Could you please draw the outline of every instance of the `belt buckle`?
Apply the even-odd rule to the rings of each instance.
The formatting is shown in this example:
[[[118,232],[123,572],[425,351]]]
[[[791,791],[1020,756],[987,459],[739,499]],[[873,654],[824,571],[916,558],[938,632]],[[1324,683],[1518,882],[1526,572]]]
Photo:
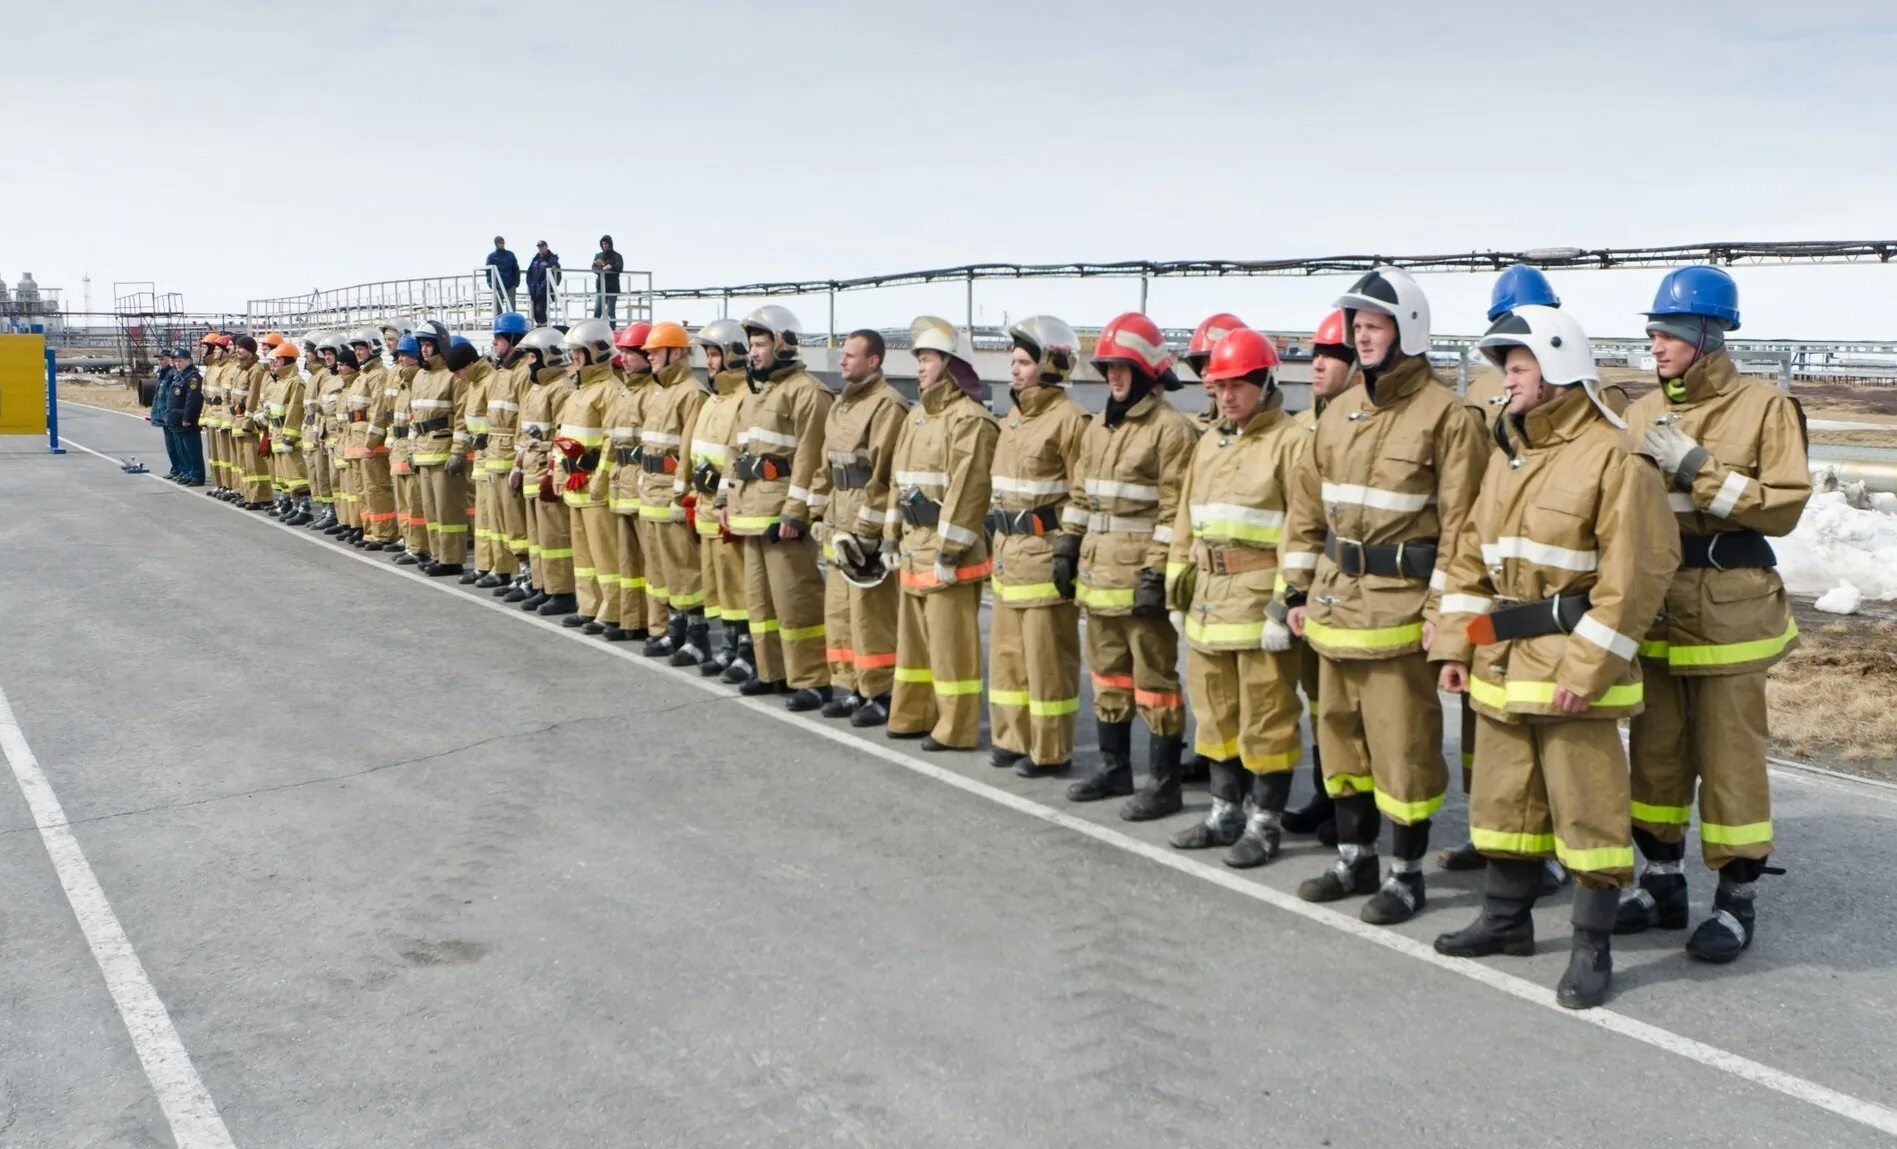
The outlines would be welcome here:
[[[1361,541],[1338,538],[1338,566],[1345,568],[1345,573],[1352,577],[1360,577],[1367,573],[1367,552],[1366,545]],[[1356,553],[1357,563],[1354,571],[1348,569],[1342,560],[1348,548],[1354,549]]]
[[[1723,572],[1727,569],[1717,561],[1715,556],[1718,544],[1723,536],[1723,532],[1711,534],[1708,538],[1706,557],[1708,565],[1713,569]]]
[[[1557,592],[1547,600],[1552,622],[1557,633],[1567,634],[1572,632],[1563,626],[1560,610],[1561,602],[1561,594]]]

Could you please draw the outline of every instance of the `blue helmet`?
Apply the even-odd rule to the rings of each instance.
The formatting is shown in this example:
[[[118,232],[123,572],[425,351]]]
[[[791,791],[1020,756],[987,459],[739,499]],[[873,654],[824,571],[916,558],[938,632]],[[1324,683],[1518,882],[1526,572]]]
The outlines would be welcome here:
[[[1537,268],[1523,264],[1515,264],[1503,270],[1498,277],[1492,291],[1488,319],[1492,322],[1524,305],[1538,305],[1560,308],[1560,300],[1544,273]]]
[[[521,313],[511,311],[497,315],[493,321],[492,334],[500,336],[505,336],[516,341],[530,330],[529,320]]]
[[[406,355],[419,359],[420,353],[418,341],[413,334],[404,334],[397,342],[395,349],[396,355]]]
[[[453,335],[450,340],[450,346],[471,346],[470,340],[460,335]]]
[[[1716,267],[1700,265],[1674,269],[1663,278],[1652,307],[1647,313],[1649,318],[1680,315],[1707,318],[1721,323],[1728,332],[1740,327],[1737,284],[1726,272]]]

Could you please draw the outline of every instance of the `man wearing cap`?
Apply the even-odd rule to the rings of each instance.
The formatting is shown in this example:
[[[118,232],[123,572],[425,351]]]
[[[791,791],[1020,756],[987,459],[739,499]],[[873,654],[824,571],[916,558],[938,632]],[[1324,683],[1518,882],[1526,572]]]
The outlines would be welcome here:
[[[504,237],[496,235],[493,240],[494,249],[486,258],[490,286],[493,290],[497,314],[513,311],[520,279],[520,270],[517,258],[506,246]]]
[[[191,359],[188,347],[180,347],[173,352],[175,368],[171,379],[166,414],[168,435],[176,447],[179,471],[178,482],[186,486],[203,486],[205,479],[205,463],[199,430],[200,418],[204,401],[203,378]]]
[[[535,254],[530,261],[526,275],[534,322],[538,326],[547,324],[550,288],[559,282],[560,264],[559,257],[552,251],[545,239],[537,241]]]

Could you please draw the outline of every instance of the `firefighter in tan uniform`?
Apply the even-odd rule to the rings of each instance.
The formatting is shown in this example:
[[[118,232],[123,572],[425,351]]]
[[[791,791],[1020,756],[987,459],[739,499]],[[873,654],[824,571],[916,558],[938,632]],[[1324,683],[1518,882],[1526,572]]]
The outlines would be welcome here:
[[[308,481],[304,504],[289,523],[316,529],[329,525],[334,507],[334,485],[323,440],[322,395],[335,384],[329,356],[335,345],[333,333],[313,332],[303,337],[304,363],[309,373],[304,385],[304,403],[299,442],[300,462]]]
[[[329,382],[319,399],[322,409],[322,451],[332,476],[334,501],[322,523],[312,524],[311,528],[336,537],[339,542],[353,542],[359,535],[357,514],[358,499],[354,491],[355,477],[344,454],[345,426],[342,400],[358,374],[358,362],[343,333],[337,333],[331,347],[325,349],[325,358],[330,371]]]
[[[420,341],[411,333],[400,336],[395,349],[396,367],[392,373],[390,402],[391,436],[390,468],[393,479],[397,522],[403,542],[395,564],[415,566],[432,561],[419,487],[420,479],[413,462],[414,438],[412,431],[413,414],[411,403],[413,384],[421,369]]]
[[[923,750],[972,749],[979,743],[982,681],[979,618],[982,584],[993,568],[984,522],[992,497],[991,475],[999,426],[981,400],[985,388],[976,375],[970,338],[939,317],[919,316],[909,333],[918,371],[918,404],[903,427],[894,456],[888,507],[899,520],[884,533],[895,549],[901,594],[896,663],[887,731],[890,738],[922,738]]]
[[[1306,445],[1315,434],[1319,416],[1328,404],[1360,382],[1355,348],[1349,337],[1344,312],[1333,309],[1317,327],[1312,340],[1311,405],[1294,416],[1295,425],[1306,434]],[[1310,746],[1312,794],[1302,806],[1285,810],[1281,822],[1284,832],[1293,834],[1314,834],[1322,844],[1333,847],[1337,844],[1334,805],[1324,782],[1321,750],[1314,736]],[[1315,715],[1317,701],[1320,657],[1309,643],[1300,639],[1296,645],[1299,652],[1299,682],[1310,710]],[[1282,571],[1277,578],[1283,583]]]
[[[816,546],[808,532],[827,499],[823,430],[833,396],[806,370],[799,357],[800,321],[785,308],[767,304],[741,321],[749,339],[750,393],[742,402],[735,424],[723,522],[731,533],[743,540],[747,607],[754,646],[755,674],[739,688],[749,697],[791,691],[787,709],[817,710],[831,697],[825,655],[824,595]]]
[[[993,467],[991,506],[986,522],[994,557],[989,665],[990,764],[1032,779],[1070,769],[1079,699],[1080,654],[1076,578],[1086,511],[1078,505],[1080,441],[1089,418],[1066,389],[1080,354],[1079,338],[1070,326],[1054,316],[1034,316],[1011,326],[1011,410],[1000,426]]]
[[[521,601],[528,596],[529,571],[526,511],[520,479],[513,475],[522,401],[531,383],[531,364],[519,345],[531,328],[524,314],[507,312],[495,317],[492,327],[493,353],[497,369],[488,384],[486,408],[487,430],[477,463],[477,482],[487,483],[491,509],[490,517],[495,565],[476,585],[507,601]],[[515,590],[521,590],[519,597],[510,597]]]
[[[821,712],[824,717],[850,720],[859,729],[881,725],[887,721],[895,673],[900,590],[889,576],[882,549],[887,530],[894,454],[909,413],[908,404],[882,374],[885,344],[879,332],[866,329],[852,332],[844,341],[839,364],[842,387],[827,416],[824,436],[831,496],[823,511],[824,552],[832,567],[825,587],[826,649],[833,695]]]
[[[228,473],[236,485],[236,497],[233,501],[247,509],[264,510],[272,506],[272,491],[267,459],[261,452],[261,433],[266,427],[262,405],[268,371],[259,358],[260,342],[245,334],[234,338],[234,365],[227,377],[230,427],[230,465]]]
[[[614,333],[609,321],[595,318],[581,322],[567,332],[564,343],[577,369],[577,389],[563,404],[554,441],[564,479],[560,484],[571,521],[577,609],[562,620],[562,625],[596,635],[620,622],[621,596],[617,562],[617,540],[609,502],[614,469],[605,454],[607,441],[606,411],[621,384],[613,366]]]
[[[1316,727],[1328,789],[1335,801],[1339,857],[1332,870],[1299,886],[1301,898],[1323,902],[1370,893],[1360,916],[1375,925],[1406,921],[1424,906],[1423,860],[1432,819],[1448,788],[1436,676],[1427,662],[1443,571],[1452,556],[1453,541],[1474,499],[1487,454],[1476,423],[1429,366],[1429,307],[1418,285],[1403,271],[1381,267],[1361,277],[1336,305],[1345,311],[1363,370],[1364,384],[1328,404],[1300,468],[1281,552],[1291,627],[1321,655]],[[1394,822],[1392,871],[1380,885],[1376,843],[1382,815]]]
[[[640,423],[641,481],[639,516],[644,536],[648,596],[664,604],[668,612],[664,632],[651,638],[643,651],[648,657],[666,657],[672,666],[697,666],[709,656],[710,642],[704,607],[704,590],[695,525],[696,500],[682,482],[687,475],[685,440],[705,396],[691,368],[691,340],[681,323],[666,321],[653,325],[640,348],[653,372]]]
[[[576,585],[570,515],[563,501],[563,479],[556,469],[552,445],[567,400],[575,393],[575,380],[562,334],[552,327],[538,327],[522,338],[521,348],[529,365],[533,381],[522,401],[514,471],[509,482],[517,482],[525,497],[529,540],[530,594],[519,601],[520,609],[548,616],[563,616],[577,610]]]
[[[1198,427],[1169,403],[1162,390],[1179,386],[1159,328],[1143,314],[1127,313],[1107,324],[1096,342],[1092,360],[1109,385],[1107,410],[1088,424],[1081,441],[1082,496],[1076,509],[1087,511],[1078,565],[1076,598],[1086,614],[1086,660],[1092,677],[1102,768],[1069,788],[1068,799],[1081,803],[1134,792],[1130,734],[1136,711],[1150,733],[1149,785],[1119,811],[1125,821],[1154,820],[1182,809],[1180,757],[1186,712],[1178,672],[1178,639],[1165,603],[1165,570],[1186,475],[1199,435]]]
[[[1286,415],[1276,380],[1279,358],[1273,343],[1261,333],[1241,328],[1224,335],[1198,370],[1216,389],[1222,422],[1197,443],[1181,497],[1167,567],[1168,603],[1180,616],[1189,654],[1188,690],[1196,726],[1196,751],[1207,760],[1212,802],[1205,820],[1172,836],[1171,845],[1182,850],[1229,846],[1225,863],[1238,869],[1263,865],[1279,855],[1283,815],[1302,750],[1302,706],[1298,697],[1300,657],[1280,610],[1272,613],[1280,543],[1293,476],[1310,436]]]
[[[1631,725],[1633,836],[1646,862],[1638,888],[1620,905],[1619,932],[1684,928],[1688,909],[1683,842],[1698,784],[1702,859],[1719,874],[1713,915],[1698,926],[1685,945],[1689,956],[1719,964],[1736,959],[1753,941],[1755,885],[1774,846],[1767,767],[1766,672],[1793,647],[1797,633],[1769,539],[1789,534],[1811,494],[1803,413],[1791,397],[1768,384],[1740,376],[1724,346],[1725,332],[1739,328],[1738,289],[1726,272],[1708,266],[1674,270],[1662,282],[1647,325],[1661,385],[1628,408],[1628,424],[1660,469],[1680,534],[1681,563],[1660,617],[1639,648],[1647,673],[1647,709]]]
[[[421,572],[432,577],[458,576],[463,572],[469,541],[466,452],[470,441],[466,423],[466,369],[478,357],[470,346],[455,347],[444,325],[430,321],[414,331],[423,365],[409,386],[411,452],[432,561],[419,566]]]
[[[719,649],[698,668],[702,677],[720,677],[734,673],[738,682],[749,676],[752,668],[743,579],[743,560],[738,545],[722,525],[718,511],[723,494],[722,479],[731,455],[729,445],[740,403],[747,390],[748,337],[738,322],[723,318],[704,325],[693,338],[706,358],[708,394],[689,433],[690,483],[696,502],[696,526],[708,618],[719,620],[721,636]]]
[[[343,454],[355,477],[361,535],[354,544],[365,551],[379,552],[398,545],[392,475],[389,466],[393,379],[381,356],[383,337],[375,327],[362,327],[351,332],[347,338],[361,368],[341,400],[344,425]]]
[[[1658,471],[1634,452],[1621,420],[1601,398],[1591,347],[1578,323],[1549,305],[1525,304],[1502,313],[1478,346],[1505,374],[1506,410],[1492,430],[1495,444],[1475,506],[1465,518],[1445,582],[1431,654],[1440,663],[1442,689],[1469,696],[1480,722],[1470,815],[1472,838],[1489,860],[1482,912],[1470,926],[1436,939],[1438,952],[1467,957],[1534,952],[1532,908],[1542,888],[1542,861],[1555,856],[1577,877],[1570,962],[1556,992],[1559,1003],[1572,1009],[1600,1005],[1611,984],[1611,936],[1621,889],[1633,880],[1627,763],[1616,720],[1641,712],[1643,692],[1637,645],[1663,600],[1680,556]]]
[[[473,508],[471,520],[471,562],[466,564],[458,580],[461,585],[478,585],[492,573],[506,549],[495,533],[492,492],[483,459],[489,436],[488,392],[495,373],[493,361],[483,355],[463,372],[467,384],[464,397],[465,422],[468,438],[466,454],[468,465],[466,486]],[[453,344],[458,347],[464,341],[457,335]]]
[[[200,418],[210,482],[205,493],[216,498],[227,498],[232,490],[228,472],[228,409],[229,337],[216,332],[209,332],[200,340],[204,364],[204,404]]]
[[[262,397],[265,428],[270,442],[269,464],[275,498],[269,514],[288,525],[299,525],[314,518],[308,507],[309,483],[300,448],[305,400],[305,384],[298,366],[299,348],[293,340],[283,339],[271,352],[273,371]]]
[[[1224,421],[1221,415],[1214,382],[1207,377],[1208,363],[1213,349],[1228,332],[1248,327],[1243,320],[1230,313],[1217,313],[1201,322],[1191,336],[1186,353],[1181,357],[1202,385],[1206,401],[1204,409],[1194,414],[1192,418],[1202,433],[1214,430]]]
[[[619,353],[612,358],[618,373],[618,387],[605,409],[605,464],[614,471],[607,485],[607,510],[613,511],[613,566],[618,576],[618,620],[600,636],[613,644],[644,640],[649,646],[654,633],[666,632],[666,602],[663,595],[653,596],[653,561],[647,557],[649,529],[638,515],[645,498],[645,445],[641,441],[646,405],[653,397],[653,361],[645,357],[645,339],[653,330],[653,324],[640,320],[619,328],[612,341]],[[659,578],[657,587],[664,591],[664,578]]]

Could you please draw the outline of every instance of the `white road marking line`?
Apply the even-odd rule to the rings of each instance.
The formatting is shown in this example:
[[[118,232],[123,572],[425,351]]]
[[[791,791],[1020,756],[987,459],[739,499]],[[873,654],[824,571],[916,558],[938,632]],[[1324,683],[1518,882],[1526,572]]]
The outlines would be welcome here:
[[[1427,944],[1234,874],[1012,793],[783,709],[781,703],[733,696],[731,688],[690,671],[658,665],[616,644],[607,644],[484,595],[468,593],[417,574],[410,579],[469,603],[500,613],[683,685],[720,696],[762,717],[775,720],[1025,815],[1120,849],[1148,861],[1478,983],[1569,1020],[1611,1032],[1666,1053],[1713,1068],[1884,1133],[1897,1136],[1897,1111],[1629,1016],[1600,1008],[1576,1011],[1559,1007],[1550,988],[1474,961],[1444,957]],[[325,550],[401,577],[406,571],[349,548],[324,545]],[[325,538],[248,513],[242,516],[317,544],[326,544]],[[70,445],[113,462],[111,457],[69,441]]]
[[[25,798],[58,877],[151,1084],[179,1149],[232,1149],[232,1138],[183,1045],[166,1009],[157,994],[70,827],[52,787],[28,745],[4,692],[0,689],[0,747]]]

